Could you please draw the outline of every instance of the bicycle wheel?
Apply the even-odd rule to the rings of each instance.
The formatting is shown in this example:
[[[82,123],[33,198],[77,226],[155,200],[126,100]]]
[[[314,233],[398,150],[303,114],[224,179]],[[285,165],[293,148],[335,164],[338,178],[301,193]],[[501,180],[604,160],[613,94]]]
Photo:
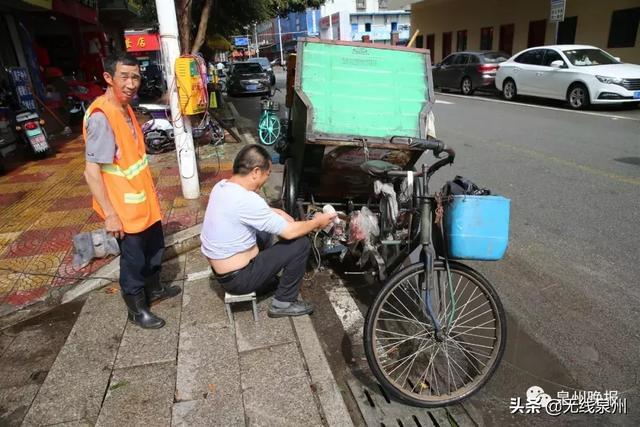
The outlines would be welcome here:
[[[274,115],[268,114],[260,120],[259,127],[259,133],[260,141],[265,145],[273,145],[278,139],[280,135],[280,123],[278,118]]]
[[[413,264],[400,271],[387,282],[368,311],[365,323],[364,343],[367,360],[375,376],[385,389],[397,398],[412,405],[423,407],[435,407],[449,405],[466,398],[481,388],[493,374],[504,353],[506,338],[506,323],[504,309],[495,291],[490,284],[480,273],[460,263],[450,262],[451,284],[449,288],[444,261],[436,261],[432,276],[434,285],[430,294],[432,308],[443,328],[443,337],[439,342],[435,337],[433,323],[422,308],[425,304],[421,286],[424,275],[423,263]]]

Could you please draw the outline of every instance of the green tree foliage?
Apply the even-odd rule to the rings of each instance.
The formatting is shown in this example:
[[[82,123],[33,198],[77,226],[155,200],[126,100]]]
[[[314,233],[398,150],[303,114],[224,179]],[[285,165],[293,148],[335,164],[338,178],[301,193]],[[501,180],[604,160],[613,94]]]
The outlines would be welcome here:
[[[178,19],[179,30],[181,34],[181,43],[183,51],[197,52],[206,38],[211,35],[218,34],[225,36],[245,33],[244,27],[257,22],[262,22],[278,16],[285,16],[291,12],[301,12],[308,8],[319,8],[326,0],[175,0]],[[139,0],[143,7],[143,16],[149,24],[157,23],[157,16],[155,6],[155,0]],[[210,6],[209,20],[203,19],[202,11],[207,9],[207,2]],[[205,38],[197,36],[206,34]]]

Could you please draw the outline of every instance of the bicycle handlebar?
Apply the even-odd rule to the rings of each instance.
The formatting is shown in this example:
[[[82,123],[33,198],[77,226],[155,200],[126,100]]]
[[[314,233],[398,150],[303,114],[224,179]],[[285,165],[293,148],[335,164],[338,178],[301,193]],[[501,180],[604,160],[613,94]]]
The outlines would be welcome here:
[[[455,151],[451,148],[447,147],[442,141],[436,140],[419,140],[421,144],[423,141],[430,144],[437,144],[437,148],[442,152],[447,153],[447,157],[440,159],[436,162],[428,167],[426,171],[413,173],[415,177],[422,177],[426,173],[427,178],[431,177],[439,169],[448,164],[453,164],[455,157]],[[401,170],[397,171],[388,171],[386,176],[393,177],[406,177],[410,171]],[[436,150],[434,148],[434,155],[436,154]]]

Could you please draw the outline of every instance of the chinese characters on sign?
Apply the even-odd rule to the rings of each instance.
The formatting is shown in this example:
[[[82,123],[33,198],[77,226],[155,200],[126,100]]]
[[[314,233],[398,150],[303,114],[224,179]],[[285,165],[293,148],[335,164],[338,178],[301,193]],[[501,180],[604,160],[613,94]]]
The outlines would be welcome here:
[[[566,0],[550,0],[550,22],[560,22],[564,21],[566,4]]]
[[[510,399],[510,410],[511,414],[538,414],[546,412],[548,415],[557,416],[564,414],[627,414],[627,403],[626,398],[620,398],[617,391],[605,391],[604,393],[596,391],[575,391],[571,394],[565,391],[558,392],[556,398],[554,398],[544,392],[543,388],[536,386],[532,386],[527,391],[526,403],[519,397]]]
[[[36,104],[31,87],[30,77],[26,68],[15,67],[9,69],[11,77],[12,78],[16,93],[20,103],[25,108],[34,111],[37,109]]]
[[[157,34],[135,34],[133,35],[125,35],[125,46],[127,51],[130,52],[155,51],[160,50],[160,46]]]

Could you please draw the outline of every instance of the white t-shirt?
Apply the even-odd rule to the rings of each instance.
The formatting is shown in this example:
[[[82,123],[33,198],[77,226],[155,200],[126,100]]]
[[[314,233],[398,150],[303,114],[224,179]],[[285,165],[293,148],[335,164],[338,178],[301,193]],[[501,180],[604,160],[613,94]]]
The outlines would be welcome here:
[[[250,248],[256,244],[256,232],[261,231],[279,235],[287,225],[287,221],[271,209],[263,198],[239,185],[222,179],[212,190],[205,214],[201,236],[201,251],[208,259],[225,259]]]

